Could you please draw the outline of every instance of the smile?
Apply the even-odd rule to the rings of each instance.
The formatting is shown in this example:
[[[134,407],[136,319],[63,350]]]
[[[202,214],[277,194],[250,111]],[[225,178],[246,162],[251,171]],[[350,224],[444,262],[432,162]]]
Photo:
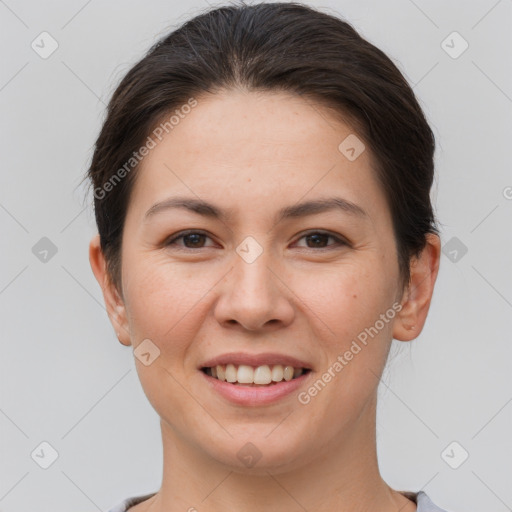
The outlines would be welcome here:
[[[240,365],[228,364],[226,365],[218,365],[211,367],[205,367],[201,370],[207,375],[221,381],[237,385],[254,386],[271,386],[284,381],[288,382],[299,377],[310,370],[305,368],[279,364],[271,365],[263,365],[255,367],[241,364]]]

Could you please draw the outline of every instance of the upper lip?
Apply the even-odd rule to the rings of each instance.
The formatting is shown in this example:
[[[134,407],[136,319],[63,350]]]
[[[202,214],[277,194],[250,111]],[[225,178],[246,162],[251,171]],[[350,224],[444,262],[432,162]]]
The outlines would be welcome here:
[[[311,366],[307,363],[297,358],[288,355],[275,353],[267,353],[253,354],[238,352],[231,353],[226,353],[210,359],[202,363],[199,368],[212,367],[219,365],[233,364],[236,365],[246,365],[256,367],[266,365],[277,365],[292,366],[295,368],[311,369]]]

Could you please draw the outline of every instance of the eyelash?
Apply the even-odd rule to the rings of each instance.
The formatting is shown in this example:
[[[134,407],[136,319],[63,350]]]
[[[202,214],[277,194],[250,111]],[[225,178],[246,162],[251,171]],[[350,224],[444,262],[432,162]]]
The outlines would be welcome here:
[[[298,240],[317,234],[326,236],[335,240],[335,244],[325,247],[316,248],[312,247],[303,247],[306,249],[319,250],[319,251],[332,249],[343,246],[349,246],[349,243],[336,236],[328,232],[317,230],[312,230],[303,234]],[[176,244],[176,240],[184,239],[186,236],[194,234],[203,235],[210,238],[208,234],[199,230],[187,230],[182,232],[181,232],[164,242],[164,247],[174,246],[178,247]],[[185,250],[196,251],[200,249],[209,248],[207,247],[192,248],[181,246],[179,246],[179,250]]]

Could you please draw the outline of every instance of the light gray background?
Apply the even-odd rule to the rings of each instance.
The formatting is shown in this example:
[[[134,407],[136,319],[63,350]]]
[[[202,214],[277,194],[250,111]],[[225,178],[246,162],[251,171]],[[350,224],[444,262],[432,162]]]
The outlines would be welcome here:
[[[162,458],[158,418],[140,388],[131,351],[118,342],[104,310],[101,292],[88,263],[88,244],[95,231],[91,197],[84,199],[84,188],[78,186],[89,162],[109,97],[118,81],[159,36],[208,6],[204,1],[34,1],[0,0],[0,53],[1,162],[0,211],[1,240],[0,281],[0,512],[106,510],[128,496],[156,491],[160,484]],[[437,504],[453,512],[512,511],[512,388],[511,379],[512,257],[512,180],[510,151],[512,138],[511,0],[449,1],[396,0],[383,2],[333,0],[308,3],[345,17],[368,39],[389,54],[414,87],[437,138],[437,177],[433,196],[441,223],[443,245],[455,237],[469,249],[454,262],[445,254],[425,331],[409,345],[394,341],[393,357],[383,378],[378,416],[378,445],[382,475],[396,489],[425,490]],[[30,46],[43,30],[49,32],[60,46],[48,59],[42,59]],[[30,455],[45,440],[58,452],[58,459],[47,469],[42,469]],[[455,30],[469,43],[469,48],[456,59],[447,54],[440,44]],[[455,440],[470,456],[457,470],[450,467],[441,453]],[[31,250],[43,236],[54,242],[59,251],[44,264]],[[449,453],[452,461],[460,457],[461,447]],[[460,50],[460,40],[448,44]]]

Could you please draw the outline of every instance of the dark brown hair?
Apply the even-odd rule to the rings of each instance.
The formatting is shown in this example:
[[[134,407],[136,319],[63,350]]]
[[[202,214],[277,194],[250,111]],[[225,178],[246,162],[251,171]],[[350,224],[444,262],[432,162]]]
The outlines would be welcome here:
[[[87,175],[94,189],[94,205],[96,221],[110,279],[121,292],[121,245],[124,222],[136,175],[137,163],[133,158],[158,123],[178,108],[203,94],[238,88],[254,91],[284,91],[299,95],[330,108],[334,114],[342,116],[369,148],[374,158],[376,174],[385,194],[392,216],[402,285],[408,284],[410,277],[409,268],[411,257],[419,255],[425,246],[427,233],[438,233],[430,198],[434,174],[434,136],[410,86],[392,61],[380,50],[360,36],[352,26],[338,17],[321,12],[300,2],[232,5],[211,9],[189,20],[153,45],[148,52],[123,78],[110,100],[105,121],[96,142],[93,157]],[[133,170],[125,166],[130,160]]]

